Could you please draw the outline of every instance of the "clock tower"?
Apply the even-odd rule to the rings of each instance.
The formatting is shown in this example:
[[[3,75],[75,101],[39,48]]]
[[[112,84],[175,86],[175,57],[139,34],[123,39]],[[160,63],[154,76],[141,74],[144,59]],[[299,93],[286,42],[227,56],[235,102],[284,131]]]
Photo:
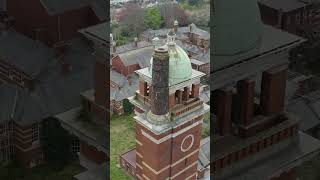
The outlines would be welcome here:
[[[135,105],[136,135],[136,179],[151,180],[188,180],[186,179],[195,180],[197,176],[199,150],[200,148],[201,132],[203,120],[203,114],[209,111],[209,106],[199,99],[200,78],[206,74],[192,70],[190,60],[183,49],[174,43],[174,38],[167,37],[171,40],[166,45],[156,48],[151,59],[151,67],[138,70],[136,72],[139,76],[140,81],[139,88],[135,96],[128,99]]]

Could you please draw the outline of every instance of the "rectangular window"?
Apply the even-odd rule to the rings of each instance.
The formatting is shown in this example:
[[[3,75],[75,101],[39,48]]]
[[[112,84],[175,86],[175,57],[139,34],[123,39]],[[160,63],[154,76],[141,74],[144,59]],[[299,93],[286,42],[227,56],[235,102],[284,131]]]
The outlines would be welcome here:
[[[288,15],[286,18],[286,24],[289,25],[291,24],[291,16]]]
[[[296,21],[295,19],[296,23],[296,24],[300,24],[301,18],[300,14],[296,14]]]
[[[39,124],[38,123],[34,123],[32,126],[32,142],[39,140]]]
[[[72,153],[76,154],[76,153],[80,152],[80,141],[78,139],[74,139],[73,141],[72,139],[72,148],[71,146],[72,150]]]

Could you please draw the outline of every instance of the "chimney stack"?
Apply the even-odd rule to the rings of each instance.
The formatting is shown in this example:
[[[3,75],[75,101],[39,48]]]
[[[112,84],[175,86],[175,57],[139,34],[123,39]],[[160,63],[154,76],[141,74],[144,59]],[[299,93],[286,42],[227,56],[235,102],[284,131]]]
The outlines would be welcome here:
[[[134,47],[138,47],[138,38],[136,36],[134,39]]]
[[[116,52],[116,42],[114,41],[112,41],[112,53],[115,54]]]
[[[156,37],[152,39],[152,42],[155,49],[161,46],[161,43],[159,38],[157,37]]]
[[[113,40],[113,35],[114,34],[110,33],[110,42],[113,42],[114,38]]]
[[[278,14],[278,23],[277,21],[278,25],[278,28],[282,29],[283,17],[283,11],[280,7]]]
[[[175,20],[174,23],[174,32],[177,33],[179,24],[177,20]]]
[[[169,97],[169,58],[168,49],[166,48],[156,48],[154,53],[153,56],[152,77],[151,91],[150,96],[151,94],[151,110],[152,114],[159,116],[168,114],[169,110],[169,105],[168,101]]]

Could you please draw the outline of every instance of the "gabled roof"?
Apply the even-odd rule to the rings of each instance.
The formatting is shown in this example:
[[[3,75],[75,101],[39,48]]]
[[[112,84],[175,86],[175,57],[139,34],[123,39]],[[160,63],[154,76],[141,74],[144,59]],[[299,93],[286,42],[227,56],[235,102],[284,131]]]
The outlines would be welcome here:
[[[153,46],[148,46],[146,47],[129,51],[126,52],[118,55],[124,64],[127,66],[135,64],[137,64],[142,68],[150,66],[150,60],[152,56],[152,54],[154,50]]]
[[[179,26],[176,35],[177,35],[177,39],[184,39],[186,38],[185,33],[189,33],[190,31],[190,27],[192,27],[192,33],[193,33],[200,36],[200,38],[202,38],[208,40],[210,39],[210,33],[197,27],[196,25],[192,23],[188,26],[180,27]],[[167,36],[168,32],[172,29],[170,28],[165,28],[161,29],[155,30],[150,29],[142,33],[142,34],[149,35],[156,37],[162,37]]]
[[[79,30],[79,32],[85,36],[89,39],[91,40],[95,40],[99,41],[103,43],[108,43],[110,38],[109,35],[109,31],[110,27],[108,22],[103,22],[105,23],[102,23],[92,26]]]
[[[121,46],[117,46],[116,49],[116,53],[118,54],[125,53],[125,52],[137,49],[143,48],[148,46],[152,46],[152,43],[145,41],[139,41],[137,45],[138,46],[135,46],[135,42],[131,42]],[[110,51],[112,51],[112,48],[110,48]],[[110,54],[112,54],[111,52]]]
[[[119,89],[118,87],[110,87],[110,99],[113,100],[117,101],[121,101],[130,97],[133,96],[138,88],[139,80],[137,75],[135,74],[134,74],[130,77],[131,83],[129,83],[128,79],[121,74],[118,73],[112,70],[111,69],[110,80],[119,85]]]
[[[40,0],[40,1],[47,11],[49,15],[55,15],[60,14],[67,11],[78,9],[86,7],[90,7],[94,12],[97,16],[102,21],[107,19],[107,1],[101,0]]]
[[[33,123],[65,111],[69,109],[80,105],[80,101],[79,94],[84,91],[93,87],[93,73],[94,57],[92,54],[92,49],[84,42],[80,39],[73,39],[71,47],[65,57],[66,62],[70,63],[72,67],[72,71],[66,76],[61,74],[61,66],[58,64],[48,64],[42,69],[41,73],[37,74],[35,84],[35,89],[31,92],[29,91],[10,84],[0,84],[0,110],[0,122],[3,121],[13,120],[17,123],[23,125],[29,125]],[[37,53],[29,51],[30,54]],[[53,62],[58,60],[52,59]]]
[[[50,49],[45,45],[39,41],[35,41],[19,33],[12,31],[7,31],[4,35],[0,35],[0,59],[5,62],[14,66],[20,70],[31,76],[36,76],[48,66],[55,64],[54,57],[54,53],[52,49]]]

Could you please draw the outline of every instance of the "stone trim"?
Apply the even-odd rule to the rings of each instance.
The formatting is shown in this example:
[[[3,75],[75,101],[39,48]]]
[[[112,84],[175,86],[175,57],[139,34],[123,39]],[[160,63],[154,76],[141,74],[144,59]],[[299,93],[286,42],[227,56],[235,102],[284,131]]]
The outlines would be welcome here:
[[[189,154],[180,159],[171,165],[171,167],[173,167],[180,163],[180,162],[184,162],[182,161],[188,158],[198,152],[199,152],[200,149],[199,148]]]
[[[161,143],[166,141],[170,139],[171,139],[171,134],[168,135],[160,139],[156,139],[149,134],[143,130],[141,130],[142,134],[143,135],[153,142],[157,144],[161,144]]]
[[[193,176],[197,175],[197,171],[196,173],[194,173],[185,179],[187,180],[191,179]]]
[[[135,139],[136,143],[140,145],[141,147],[143,144],[141,142],[136,139],[136,141]]]
[[[144,174],[142,176],[147,180],[152,180]]]
[[[174,138],[191,129],[203,123],[203,120],[201,120],[187,127],[180,130],[175,133],[172,134],[172,133],[162,138],[158,139],[156,139],[149,134],[143,130],[141,130],[142,134],[146,137],[153,142],[157,144],[161,144],[161,143],[166,141],[172,138]]]
[[[139,157],[143,158],[143,156],[139,153],[136,151],[136,153]]]
[[[183,140],[181,144],[180,149],[182,152],[186,152],[191,149],[194,143],[194,135],[192,134],[190,134],[186,136]],[[183,148],[183,146],[185,142],[188,138],[191,138],[191,143],[190,144],[187,148]]]
[[[142,177],[138,174],[136,174],[137,178],[142,180]]]
[[[144,166],[145,166],[155,174],[157,175],[161,173],[167,169],[170,168],[170,165],[167,166],[158,171],[155,170],[146,163],[144,161],[142,162]]]
[[[189,169],[198,163],[198,161],[195,162],[191,164],[187,167],[179,172],[173,176],[171,176],[171,179],[173,179],[178,176],[182,173],[186,171],[188,169]]]
[[[138,168],[143,169],[143,167],[139,164],[136,162],[137,167],[140,167]]]

